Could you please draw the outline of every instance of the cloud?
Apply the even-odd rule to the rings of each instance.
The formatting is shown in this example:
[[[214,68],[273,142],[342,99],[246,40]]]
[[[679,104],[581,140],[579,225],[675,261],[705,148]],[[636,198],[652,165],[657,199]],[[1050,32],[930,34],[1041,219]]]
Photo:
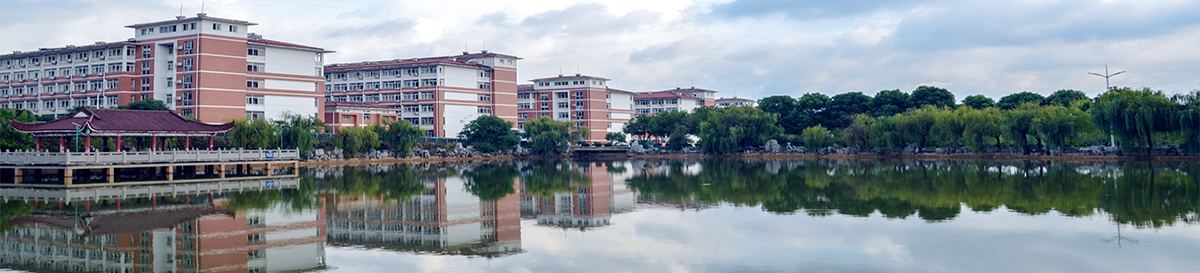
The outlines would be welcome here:
[[[394,19],[364,26],[340,28],[331,30],[325,33],[324,36],[330,38],[342,38],[352,36],[359,38],[395,38],[413,30],[416,25],[413,21],[405,19]]]
[[[768,15],[782,15],[790,19],[803,20],[834,19],[844,17],[858,16],[883,11],[913,8],[926,3],[932,3],[940,1],[918,0],[853,0],[831,1],[784,1],[762,0],[738,0],[732,2],[714,5],[711,9],[714,15],[737,18],[750,18]]]

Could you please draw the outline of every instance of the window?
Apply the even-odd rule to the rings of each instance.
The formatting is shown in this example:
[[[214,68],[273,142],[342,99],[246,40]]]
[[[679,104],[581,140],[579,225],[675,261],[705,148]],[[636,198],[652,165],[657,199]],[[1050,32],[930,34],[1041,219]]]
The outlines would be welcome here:
[[[371,120],[370,115],[371,114],[365,113],[363,115],[363,120],[365,121],[369,121]]]
[[[561,102],[557,103],[557,108],[559,109],[563,109],[568,108],[568,103],[566,102]]]
[[[193,83],[192,78],[193,80],[193,75],[182,75],[181,77],[181,81],[180,88],[193,88]]]
[[[477,110],[479,114],[485,114],[489,115],[492,113],[491,108],[492,107],[484,106],[478,106],[478,108]]]
[[[530,103],[518,103],[518,109],[532,109],[532,107]]]
[[[544,111],[549,110],[549,103],[541,103],[540,108],[540,110]]]
[[[247,71],[250,72],[262,72],[265,65],[265,63],[247,63]]]
[[[172,25],[170,26],[163,26],[159,28],[159,32],[162,33],[173,32],[177,31],[177,27],[176,25]]]
[[[252,47],[248,47],[248,50],[247,55],[250,56],[263,56],[262,54],[265,49],[265,48]]]
[[[182,92],[179,98],[180,101],[183,106],[188,106],[192,105],[192,99],[193,101],[192,92],[188,91],[189,92]],[[113,97],[114,99],[117,97]]]
[[[479,101],[486,102],[490,102],[491,100],[491,95],[479,95],[478,98]]]
[[[246,87],[249,88],[262,88],[263,86],[264,80],[262,79],[247,79],[246,83]]]
[[[193,71],[193,58],[185,58],[183,60],[183,65],[182,63],[183,70],[181,71]]]
[[[151,70],[151,63],[150,61],[146,61],[141,63],[141,74],[144,75],[150,75],[152,71]]]
[[[234,25],[230,25],[229,27],[229,31],[232,32],[236,32],[234,33],[238,32],[238,26]]]
[[[521,119],[527,119],[528,117],[528,113],[518,113],[518,118]]]
[[[265,113],[262,111],[246,111],[246,118],[250,120],[257,119],[261,119],[265,117]]]
[[[491,85],[490,83],[482,82],[480,83],[478,83],[478,89],[482,89],[489,90],[491,89]]]
[[[264,96],[262,95],[246,95],[246,104],[249,105],[261,105],[263,104]]]
[[[216,23],[215,23],[213,24],[212,25],[212,29],[215,30],[221,30],[221,25]]]
[[[76,66],[75,69],[75,75],[82,76],[86,75],[87,73],[88,68],[85,64],[85,66]]]
[[[148,46],[142,46],[142,58],[150,58],[151,56],[151,46],[146,45]]]
[[[150,82],[151,84],[151,78],[141,78],[141,91],[149,91],[153,90],[151,88]]]
[[[427,100],[434,99],[434,93],[432,92],[421,92],[419,93],[421,101],[422,100]]]
[[[585,123],[583,122],[576,122],[576,126],[577,128],[580,127],[585,127]]]
[[[568,98],[568,94],[565,92],[558,92],[554,94],[557,96],[555,97],[560,99],[564,99]]]
[[[518,99],[522,99],[526,100],[531,98],[530,94],[526,93],[522,93],[524,94],[518,94]]]
[[[184,41],[183,48],[184,53],[182,54],[194,54],[194,41]]]
[[[568,113],[564,112],[560,113],[558,113],[558,118],[568,118]]]

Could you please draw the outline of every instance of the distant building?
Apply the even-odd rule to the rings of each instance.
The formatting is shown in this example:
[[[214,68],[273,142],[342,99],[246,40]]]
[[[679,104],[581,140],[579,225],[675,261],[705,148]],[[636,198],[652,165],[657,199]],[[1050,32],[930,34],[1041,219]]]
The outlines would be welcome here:
[[[400,109],[401,118],[423,129],[428,137],[456,137],[469,122],[482,115],[493,115],[511,122],[517,123],[517,71],[516,62],[522,58],[484,51],[480,53],[465,52],[461,55],[332,64],[325,67],[325,101],[333,102],[370,103]]]
[[[573,122],[576,127],[588,127],[591,133],[583,140],[588,142],[605,141],[605,135],[609,132],[622,132],[624,124],[632,118],[633,112],[632,98],[634,93],[607,87],[607,78],[577,74],[565,76],[561,75],[555,77],[534,79],[532,85],[523,85],[519,88],[517,102],[518,128],[522,129],[526,120],[547,116],[556,120]]]
[[[635,116],[651,114],[656,114],[665,111],[689,111],[704,106],[715,106],[715,102],[714,98],[716,91],[696,88],[677,88],[672,90],[645,92],[636,93],[633,97],[634,103]]]
[[[753,107],[757,105],[755,100],[734,97],[732,98],[722,98],[715,100],[716,106],[724,108],[724,107],[737,106],[749,106]]]
[[[179,16],[172,20],[129,25],[134,31],[134,37],[125,41],[96,43],[92,45],[50,48],[0,55],[0,108],[27,109],[38,115],[63,115],[75,106],[114,107],[141,100],[154,99],[166,102],[169,107],[183,115],[192,116],[204,122],[215,123],[234,118],[274,118],[285,112],[310,116],[320,116],[323,55],[334,51],[266,39],[248,31],[257,23],[212,17],[202,13],[194,17]]]
[[[373,104],[341,102],[326,102],[324,108],[324,115],[322,119],[327,126],[335,132],[341,128],[348,127],[362,127],[372,125],[382,125],[399,120],[400,113],[400,109]]]

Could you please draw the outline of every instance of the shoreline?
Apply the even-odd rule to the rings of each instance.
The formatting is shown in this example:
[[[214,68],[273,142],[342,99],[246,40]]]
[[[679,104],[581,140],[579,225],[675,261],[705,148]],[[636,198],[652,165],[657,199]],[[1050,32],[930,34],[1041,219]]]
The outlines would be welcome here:
[[[1200,156],[1193,155],[1183,156],[1156,156],[1152,157],[1140,156],[1094,155],[1029,155],[1007,154],[913,154],[891,155],[865,154],[803,154],[795,153],[710,155],[695,153],[697,154],[629,154],[625,156],[591,157],[574,157],[566,155],[545,156],[541,155],[514,156],[510,155],[460,157],[443,157],[439,156],[396,158],[368,158],[317,160],[304,160],[299,162],[300,167],[327,167],[435,163],[472,162],[493,162],[523,160],[562,159],[601,160],[664,159],[688,159],[692,160],[713,159],[772,160],[847,160],[870,161],[896,160],[939,161],[1043,161],[1073,163],[1108,163],[1131,162],[1200,162]]]

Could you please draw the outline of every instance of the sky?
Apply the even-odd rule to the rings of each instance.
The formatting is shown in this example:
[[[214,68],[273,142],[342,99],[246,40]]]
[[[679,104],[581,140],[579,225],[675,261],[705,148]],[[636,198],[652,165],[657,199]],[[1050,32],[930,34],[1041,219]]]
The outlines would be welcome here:
[[[978,93],[995,99],[1024,90],[1047,95],[1059,89],[1078,89],[1094,97],[1105,89],[1105,79],[1087,73],[1128,71],[1110,79],[1113,86],[1147,87],[1170,94],[1200,89],[1200,0],[1027,0],[1003,1],[893,0],[792,1],[750,0],[478,1],[456,0],[423,1],[195,0],[155,1],[110,0],[0,0],[0,52],[124,40],[134,35],[126,25],[172,19],[181,12],[190,17],[202,10],[210,16],[256,22],[250,30],[266,38],[338,51],[326,56],[327,63],[338,63],[450,55],[481,50],[519,56],[519,81],[576,73],[613,79],[608,86],[633,92],[693,87],[716,90],[718,97],[760,98],[773,95],[834,94],[857,91],[872,95],[881,90],[899,89],[908,92],[922,85],[942,86],[955,94],[957,100]]]

